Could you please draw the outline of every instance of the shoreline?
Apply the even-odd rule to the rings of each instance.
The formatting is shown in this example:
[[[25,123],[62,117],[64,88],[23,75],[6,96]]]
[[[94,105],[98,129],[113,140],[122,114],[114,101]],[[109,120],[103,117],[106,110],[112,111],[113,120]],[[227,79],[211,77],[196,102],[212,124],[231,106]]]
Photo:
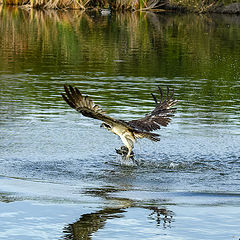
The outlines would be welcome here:
[[[240,3],[234,2],[236,3],[225,4],[221,3],[217,4],[211,4],[203,6],[189,6],[185,4],[163,3],[158,6],[160,7],[154,6],[134,8],[132,5],[127,6],[121,5],[123,6],[112,6],[107,9],[99,7],[93,6],[86,6],[79,4],[74,3],[71,5],[65,5],[63,6],[55,4],[55,5],[51,4],[48,2],[45,4],[40,5],[40,4],[34,6],[30,3],[26,4],[19,2],[15,5],[12,1],[6,2],[0,1],[0,5],[4,6],[11,6],[24,7],[32,9],[40,9],[45,10],[49,9],[54,10],[69,10],[100,11],[98,12],[104,11],[108,11],[109,13],[114,12],[131,12],[138,11],[161,12],[174,12],[179,13],[177,12],[204,14],[208,13],[229,14],[233,14],[240,15]]]
[[[207,7],[201,11],[194,11],[194,9],[191,9],[186,6],[180,5],[166,4],[165,7],[166,10],[174,11],[179,12],[187,12],[204,13],[210,13],[227,14],[240,14],[240,3],[233,3],[225,5],[223,4],[219,4],[218,6],[214,5]]]

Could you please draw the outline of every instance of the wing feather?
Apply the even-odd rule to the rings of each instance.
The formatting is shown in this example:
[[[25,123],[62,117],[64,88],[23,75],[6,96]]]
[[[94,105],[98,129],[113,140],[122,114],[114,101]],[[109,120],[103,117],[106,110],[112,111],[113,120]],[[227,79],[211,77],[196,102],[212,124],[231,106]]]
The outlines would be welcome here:
[[[178,101],[173,99],[174,95],[174,91],[170,92],[169,88],[167,86],[166,96],[163,101],[163,91],[159,86],[160,97],[160,101],[158,102],[157,98],[153,93],[152,96],[155,103],[155,107],[152,112],[146,115],[145,117],[127,122],[122,120],[118,120],[105,115],[105,112],[97,105],[87,96],[83,96],[79,90],[75,87],[74,89],[70,84],[67,88],[66,84],[64,87],[66,93],[61,93],[63,98],[69,106],[76,110],[84,116],[100,120],[107,123],[112,125],[115,124],[119,124],[127,128],[132,131],[136,132],[137,131],[139,135],[141,130],[143,134],[144,132],[144,137],[147,137],[146,133],[159,129],[162,126],[167,126],[169,123],[177,108],[172,108]]]
[[[160,101],[158,102],[157,98],[152,92],[151,94],[155,103],[155,107],[153,111],[148,114],[144,117],[140,119],[134,120],[127,122],[131,127],[139,130],[144,131],[150,132],[161,128],[161,126],[167,126],[171,120],[171,117],[174,116],[174,112],[176,111],[176,108],[172,108],[178,101],[173,99],[174,95],[174,90],[170,91],[169,87],[167,87],[166,96],[164,100],[163,99],[163,93],[162,88],[158,87],[160,94]]]
[[[61,94],[63,98],[69,106],[76,110],[84,116],[100,120],[110,124],[118,123],[119,124],[126,125],[127,127],[127,124],[120,120],[117,120],[105,115],[103,110],[91,100],[89,96],[82,96],[81,92],[76,88],[73,88],[70,84],[68,87],[64,84],[65,93]]]

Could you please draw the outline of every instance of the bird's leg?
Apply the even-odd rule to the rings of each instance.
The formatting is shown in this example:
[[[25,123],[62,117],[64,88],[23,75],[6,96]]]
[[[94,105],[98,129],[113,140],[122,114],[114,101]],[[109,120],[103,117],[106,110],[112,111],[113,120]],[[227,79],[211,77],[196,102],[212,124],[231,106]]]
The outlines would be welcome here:
[[[132,151],[133,147],[132,146],[128,148],[128,152],[126,156],[126,160],[128,160],[133,157],[133,152]]]

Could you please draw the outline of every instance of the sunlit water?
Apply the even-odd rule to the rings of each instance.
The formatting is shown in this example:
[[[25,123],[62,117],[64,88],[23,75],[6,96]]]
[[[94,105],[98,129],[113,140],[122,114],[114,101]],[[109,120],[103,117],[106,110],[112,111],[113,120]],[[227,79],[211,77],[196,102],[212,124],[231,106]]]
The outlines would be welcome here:
[[[78,12],[38,12],[9,8],[0,10],[0,69],[1,89],[0,122],[1,126],[0,145],[0,239],[173,239],[239,239],[240,191],[240,69],[240,16],[157,15],[152,13],[141,13],[105,16],[94,13],[88,15]],[[122,145],[119,138],[101,128],[100,122],[85,118],[67,106],[60,96],[65,83],[76,86],[95,100],[107,113],[116,118],[129,120],[140,117],[149,112],[154,106],[150,93],[157,92],[158,84],[164,89],[168,86],[175,89],[175,98],[179,100],[177,112],[169,126],[158,131],[162,140],[157,143],[141,139],[135,146],[134,151],[137,164],[125,165],[114,151]]]

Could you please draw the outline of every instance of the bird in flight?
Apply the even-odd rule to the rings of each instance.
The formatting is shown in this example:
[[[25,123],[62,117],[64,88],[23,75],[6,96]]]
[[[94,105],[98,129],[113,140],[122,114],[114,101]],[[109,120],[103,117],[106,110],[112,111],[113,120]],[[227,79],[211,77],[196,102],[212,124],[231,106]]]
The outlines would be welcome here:
[[[128,121],[113,118],[105,114],[103,110],[91,100],[89,96],[83,96],[79,89],[70,85],[68,86],[64,85],[65,93],[62,93],[62,96],[68,105],[83,115],[83,116],[88,117],[102,121],[101,127],[103,127],[112,132],[120,137],[124,145],[120,149],[116,149],[116,152],[121,155],[127,160],[133,158],[133,154],[132,150],[137,139],[146,138],[153,141],[158,141],[160,140],[159,136],[161,135],[151,132],[161,128],[161,126],[167,126],[175,112],[177,108],[172,108],[178,101],[173,99],[174,94],[174,90],[170,91],[167,86],[166,96],[164,98],[162,89],[158,87],[160,94],[160,102],[152,92],[151,94],[155,103],[155,108],[151,112],[147,114],[143,117],[139,119]]]

